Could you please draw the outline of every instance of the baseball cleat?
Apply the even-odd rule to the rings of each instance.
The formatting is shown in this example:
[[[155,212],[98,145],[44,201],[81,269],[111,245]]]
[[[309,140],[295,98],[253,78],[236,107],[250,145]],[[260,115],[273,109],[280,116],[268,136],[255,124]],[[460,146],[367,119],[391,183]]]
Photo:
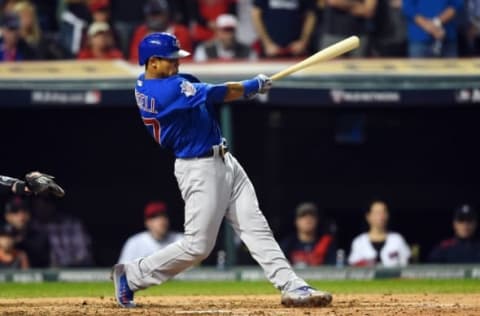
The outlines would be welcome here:
[[[282,294],[281,300],[281,304],[290,307],[324,307],[329,305],[332,301],[332,295],[329,293],[317,290],[309,286],[303,286],[292,291],[284,292]]]
[[[115,296],[118,303],[121,307],[127,308],[131,308],[136,306],[134,302],[134,292],[129,288],[126,276],[125,269],[123,264],[115,264],[112,270],[112,277],[114,284],[115,292]]]

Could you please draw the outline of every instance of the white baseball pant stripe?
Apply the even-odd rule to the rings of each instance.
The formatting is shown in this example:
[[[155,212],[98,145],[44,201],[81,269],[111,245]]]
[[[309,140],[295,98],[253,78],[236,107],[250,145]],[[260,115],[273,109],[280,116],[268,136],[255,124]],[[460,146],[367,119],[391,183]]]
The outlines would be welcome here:
[[[223,217],[225,217],[248,248],[253,257],[262,267],[268,280],[279,290],[288,291],[308,284],[295,274],[276,241],[266,220],[259,208],[258,201],[252,184],[242,167],[232,155],[227,153],[223,160],[216,151],[215,157],[196,159],[176,159],[175,164],[175,173],[185,204],[185,211],[184,238],[151,255],[126,264],[125,268],[129,287],[134,291],[163,283],[177,274],[206,258],[213,249]]]

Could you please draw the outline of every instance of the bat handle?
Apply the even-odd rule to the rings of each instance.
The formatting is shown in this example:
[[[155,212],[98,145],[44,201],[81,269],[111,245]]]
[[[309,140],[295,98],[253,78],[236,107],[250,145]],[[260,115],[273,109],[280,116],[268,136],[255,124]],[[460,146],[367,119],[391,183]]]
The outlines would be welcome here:
[[[286,74],[279,72],[281,73],[277,73],[271,76],[270,78],[272,81],[276,81],[281,79],[287,76],[289,74],[284,73]]]

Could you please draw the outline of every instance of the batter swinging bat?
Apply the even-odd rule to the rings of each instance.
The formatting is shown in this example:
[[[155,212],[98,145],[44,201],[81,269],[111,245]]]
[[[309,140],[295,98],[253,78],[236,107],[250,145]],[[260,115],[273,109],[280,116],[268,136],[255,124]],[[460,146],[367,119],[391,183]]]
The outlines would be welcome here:
[[[357,36],[352,36],[348,38],[334,44],[318,52],[302,61],[283,70],[275,74],[270,77],[271,80],[278,80],[283,78],[293,73],[311,66],[321,62],[330,60],[352,50],[357,48],[361,42]]]

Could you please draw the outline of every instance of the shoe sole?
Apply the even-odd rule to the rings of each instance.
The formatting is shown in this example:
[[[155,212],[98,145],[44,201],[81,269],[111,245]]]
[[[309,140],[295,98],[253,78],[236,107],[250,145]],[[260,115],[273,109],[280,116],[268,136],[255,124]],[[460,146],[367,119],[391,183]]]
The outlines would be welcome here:
[[[330,295],[318,295],[316,296],[312,296],[301,300],[297,299],[289,298],[282,298],[281,303],[283,305],[287,307],[325,307],[330,305],[332,301],[332,296]]]
[[[130,304],[125,304],[121,303],[119,296],[118,298],[119,289],[118,291],[119,285],[119,280],[120,276],[124,273],[124,266],[121,264],[117,264],[113,266],[111,274],[111,279],[113,280],[115,293],[115,297],[118,304],[120,306],[124,308],[132,308],[136,306],[134,303]]]

